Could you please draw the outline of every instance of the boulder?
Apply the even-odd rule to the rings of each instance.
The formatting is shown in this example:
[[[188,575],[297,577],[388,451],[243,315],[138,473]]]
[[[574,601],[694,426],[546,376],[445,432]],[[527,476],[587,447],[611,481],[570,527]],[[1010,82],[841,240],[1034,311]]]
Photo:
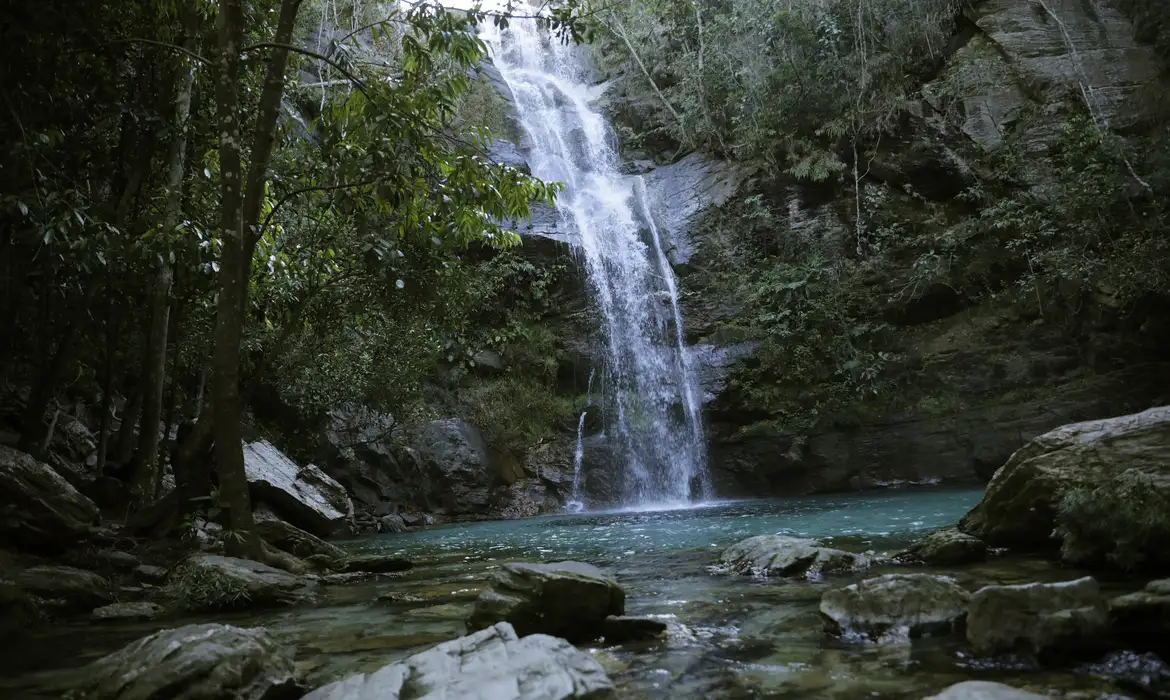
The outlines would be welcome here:
[[[887,574],[824,593],[819,607],[831,633],[858,634],[878,641],[896,641],[938,633],[948,633],[962,624],[966,616],[970,595],[951,577],[925,574]]]
[[[931,533],[908,549],[902,556],[936,566],[952,566],[981,561],[986,558],[987,546],[982,540],[962,532],[955,527],[948,527]]]
[[[744,540],[728,548],[721,554],[719,569],[727,572],[745,575],[790,577],[795,576],[815,577],[827,573],[836,573],[860,570],[868,567],[870,563],[868,557],[825,547],[815,540],[779,535],[761,535]]]
[[[185,559],[171,574],[169,584],[189,610],[212,610],[286,605],[310,601],[313,597],[311,582],[303,578],[255,561],[208,554],[194,554]]]
[[[610,616],[604,621],[603,630],[603,635],[606,642],[619,644],[627,642],[648,640],[658,638],[667,631],[667,624],[659,620],[649,618],[625,616]]]
[[[453,513],[484,513],[490,505],[490,494],[495,475],[489,451],[478,429],[467,423],[454,419],[431,421],[422,430],[417,449],[425,466],[432,474],[434,482],[442,484],[441,502],[444,508]]]
[[[91,500],[80,493],[54,470],[24,453],[0,444],[0,500],[5,506],[4,518],[0,518],[0,538],[10,544],[28,548],[57,551],[86,538],[100,519],[99,509]]]
[[[93,572],[66,566],[39,566],[26,569],[15,576],[14,582],[28,593],[42,599],[55,602],[66,609],[74,611],[93,608],[113,601],[112,588],[108,580]]]
[[[164,630],[140,639],[82,669],[84,680],[70,695],[77,700],[135,700],[146,699],[191,700],[283,700],[299,697],[302,691],[294,665],[292,650],[277,642],[265,629],[257,628],[249,629],[220,624],[199,624]]]
[[[347,520],[353,515],[353,507],[345,488],[314,465],[299,466],[265,440],[244,445],[245,466],[249,487],[257,501],[270,504],[276,511],[294,525],[322,537],[333,535],[345,527]]]
[[[164,609],[155,602],[138,602],[116,603],[100,607],[92,611],[91,618],[96,621],[152,620],[164,614]]]
[[[495,700],[559,700],[573,698],[596,700],[615,697],[613,685],[598,661],[561,639],[539,634],[520,637],[508,623],[499,623],[469,635],[446,642],[370,674],[362,674],[324,686],[307,695],[303,700],[394,700],[409,698],[477,698]]]
[[[940,693],[930,697],[925,700],[1046,700],[1047,696],[1032,693],[998,683],[986,681],[966,681],[951,686]]]
[[[468,624],[469,629],[476,630],[487,628],[499,622],[509,622],[521,636],[538,633],[550,634],[576,642],[594,639],[604,634],[605,618],[624,614],[624,590],[609,576],[593,566],[578,562],[566,561],[546,564],[508,563],[493,573],[489,586],[481,590]]]
[[[995,585],[985,587],[972,594],[967,619],[967,639],[979,654],[1025,653],[1043,662],[1099,651],[1106,635],[1108,623],[1107,607],[1097,582],[1091,576],[1058,583],[1036,583],[1020,585]]]
[[[393,432],[397,424],[393,416],[362,405],[350,403],[330,410],[323,449],[319,456],[327,472],[345,487],[355,502],[371,508],[392,497],[401,489],[404,474],[395,452]]]
[[[408,560],[400,557],[389,555],[374,554],[355,556],[345,559],[341,567],[342,572],[391,573],[409,570],[414,565]]]
[[[389,514],[379,518],[377,528],[379,532],[396,533],[406,532],[407,526],[402,517],[396,514]]]
[[[268,508],[262,504],[255,512],[255,528],[258,535],[267,543],[281,550],[302,558],[318,555],[323,555],[335,561],[339,561],[345,557],[344,551],[312,534],[294,526],[280,519]]]
[[[1056,543],[1052,538],[1058,508],[1065,497],[1076,489],[1090,489],[1132,471],[1158,476],[1149,484],[1170,498],[1170,407],[1159,407],[1135,414],[1066,425],[1039,436],[1021,448],[995,473],[981,501],[961,521],[960,530],[994,546],[1017,547],[1053,547]]]

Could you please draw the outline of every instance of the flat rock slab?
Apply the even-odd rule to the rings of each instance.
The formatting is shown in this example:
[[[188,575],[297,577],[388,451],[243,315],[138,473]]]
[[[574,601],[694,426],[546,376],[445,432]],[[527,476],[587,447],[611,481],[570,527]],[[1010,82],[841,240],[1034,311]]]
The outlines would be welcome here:
[[[721,554],[719,569],[726,572],[745,575],[790,577],[797,576],[815,577],[822,574],[847,572],[867,568],[870,563],[868,557],[822,546],[817,540],[778,535],[761,535],[744,540],[728,548]]]
[[[134,642],[120,650],[98,660],[81,670],[83,680],[70,696],[78,700],[208,700],[216,699],[249,700],[281,700],[298,697],[302,691],[294,665],[292,649],[280,644],[262,628],[247,629],[221,624],[203,624],[163,630]]]
[[[96,621],[145,620],[152,620],[166,613],[160,605],[150,602],[131,602],[127,603],[116,603],[96,608],[91,614],[91,618]]]
[[[819,610],[833,633],[854,633],[879,641],[898,641],[928,634],[950,632],[966,618],[970,595],[953,578],[926,574],[887,574],[824,593]]]
[[[1091,577],[1056,583],[1038,583],[1008,586],[987,586],[972,594],[967,619],[967,639],[979,654],[1026,653],[1043,660],[1048,656],[1060,661],[1081,653],[1098,652],[1106,636],[1108,621],[1107,607],[1097,582]]]
[[[90,609],[113,601],[112,588],[108,580],[93,572],[66,566],[39,566],[27,569],[17,574],[14,580],[16,584],[27,592],[39,598],[60,601],[68,608],[78,610]]]
[[[258,501],[266,503],[294,525],[321,537],[333,535],[345,527],[347,520],[353,515],[353,507],[348,494],[342,485],[314,465],[299,466],[267,441],[260,441],[244,445],[245,468],[250,490]]]
[[[260,538],[272,546],[303,559],[320,554],[335,563],[345,558],[345,552],[335,545],[331,544],[316,536],[281,519],[265,504],[260,504],[255,511],[255,529]]]
[[[183,561],[172,574],[170,584],[190,610],[209,610],[286,605],[311,601],[313,597],[313,582],[303,578],[255,561],[207,554],[195,554]]]
[[[518,638],[516,631],[506,623],[499,623],[470,635],[450,641],[369,674],[362,674],[317,689],[302,700],[456,700],[553,700],[574,699],[602,700],[615,697],[613,686],[602,667],[592,656],[577,649],[564,640],[539,634]]]
[[[484,629],[500,622],[509,622],[520,635],[540,633],[562,637],[571,641],[586,641],[603,635],[606,617],[623,615],[625,594],[613,578],[589,564],[567,561],[547,564],[507,563],[493,574],[489,586],[481,591],[468,624],[470,630]]]

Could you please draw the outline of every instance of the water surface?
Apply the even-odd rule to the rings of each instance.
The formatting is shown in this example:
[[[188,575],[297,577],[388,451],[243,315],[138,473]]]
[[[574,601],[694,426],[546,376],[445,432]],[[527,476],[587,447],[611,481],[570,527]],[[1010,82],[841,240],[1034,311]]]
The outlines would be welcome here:
[[[962,679],[984,678],[1049,690],[1105,688],[1099,680],[1069,671],[1050,672],[972,661],[956,639],[919,640],[912,646],[881,647],[840,642],[825,635],[816,609],[823,591],[878,573],[908,570],[891,564],[863,574],[792,581],[720,576],[707,571],[724,546],[757,534],[786,534],[817,538],[848,551],[896,552],[926,531],[956,522],[982,495],[975,489],[917,488],[848,495],[707,504],[674,511],[561,515],[521,520],[443,526],[401,534],[364,537],[343,544],[353,551],[403,554],[417,562],[414,570],[351,584],[327,586],[321,605],[145,623],[96,624],[81,622],[53,626],[13,649],[0,649],[0,697],[56,697],[36,689],[60,674],[46,670],[75,667],[158,628],[212,619],[265,627],[297,648],[298,662],[315,685],[381,666],[465,633],[463,622],[492,570],[507,561],[582,560],[610,570],[627,590],[627,614],[655,616],[668,622],[669,634],[660,641],[621,646],[585,646],[604,664],[626,698],[667,699],[684,698],[921,698]],[[988,584],[1076,578],[1080,572],[1055,569],[1041,561],[996,559],[983,564],[935,571],[951,574],[970,590]]]

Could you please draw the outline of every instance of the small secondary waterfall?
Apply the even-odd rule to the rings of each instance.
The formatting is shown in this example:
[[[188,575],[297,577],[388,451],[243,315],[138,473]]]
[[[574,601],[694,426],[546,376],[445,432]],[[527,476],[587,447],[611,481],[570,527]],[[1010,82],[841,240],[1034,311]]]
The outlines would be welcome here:
[[[513,93],[519,117],[532,142],[528,158],[533,174],[546,181],[560,181],[566,186],[558,200],[560,226],[578,238],[597,307],[603,320],[606,390],[602,404],[605,410],[606,433],[623,465],[623,499],[626,505],[672,505],[710,496],[697,379],[685,344],[677,287],[649,206],[645,185],[641,178],[622,175],[611,129],[601,115],[590,106],[589,69],[581,48],[561,44],[529,20],[516,20],[503,32],[492,29],[486,37],[493,48],[494,62]]]

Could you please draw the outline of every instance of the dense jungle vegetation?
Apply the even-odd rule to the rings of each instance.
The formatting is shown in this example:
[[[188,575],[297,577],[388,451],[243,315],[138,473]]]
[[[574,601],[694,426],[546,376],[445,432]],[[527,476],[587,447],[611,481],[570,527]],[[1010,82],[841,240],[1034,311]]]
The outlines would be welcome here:
[[[163,510],[205,498],[212,479],[229,520],[234,550],[257,557],[241,452],[242,425],[276,405],[288,425],[311,423],[330,408],[353,402],[403,415],[419,408],[419,383],[442,369],[447,375],[471,372],[478,352],[541,344],[529,321],[547,306],[554,270],[535,267],[508,250],[518,239],[501,221],[523,220],[532,202],[552,203],[557,187],[485,157],[500,100],[475,70],[487,50],[475,31],[479,22],[506,22],[505,13],[451,12],[426,2],[405,5],[319,0],[7,4],[3,12],[3,128],[7,140],[0,166],[0,382],[5,392],[6,426],[19,434],[19,449],[38,455],[52,439],[60,405],[101,406],[97,472],[116,473],[133,485],[132,510],[149,509],[160,489],[160,455],[171,461],[179,488]],[[488,429],[527,410],[546,422],[557,417],[546,403],[516,401],[534,393],[540,376],[503,380],[487,400]],[[551,31],[571,41],[579,30],[580,9],[571,3],[540,11]],[[495,416],[490,401],[509,407]]]

